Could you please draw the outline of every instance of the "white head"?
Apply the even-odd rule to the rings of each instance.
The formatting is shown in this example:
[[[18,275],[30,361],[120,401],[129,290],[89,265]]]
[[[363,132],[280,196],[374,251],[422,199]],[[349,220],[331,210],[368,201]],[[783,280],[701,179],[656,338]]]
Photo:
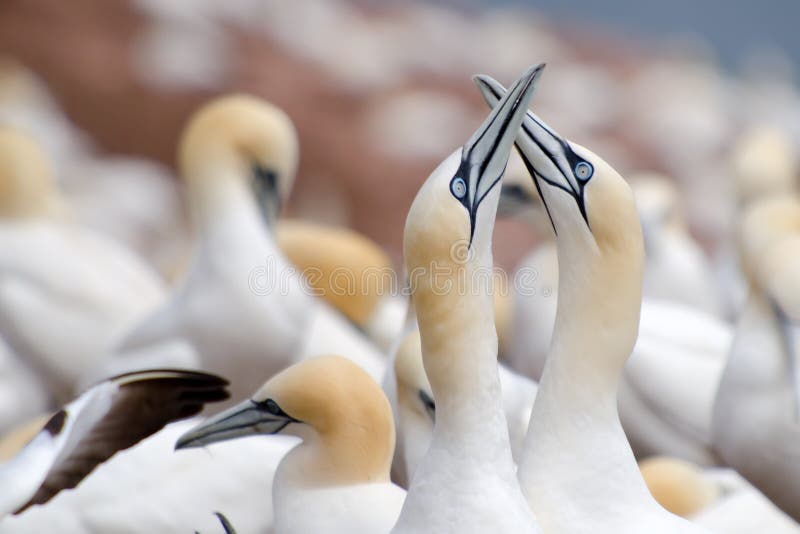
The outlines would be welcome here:
[[[304,442],[293,451],[296,472],[290,474],[310,486],[323,487],[388,481],[395,442],[395,435],[391,407],[379,385],[360,367],[346,358],[335,356],[322,356],[295,364],[267,381],[251,398],[213,417],[181,437],[175,448],[195,447],[246,436],[283,434],[299,436]]]
[[[260,99],[245,95],[231,95],[216,99],[205,105],[193,115],[182,134],[179,150],[179,165],[181,174],[186,181],[194,211],[202,213],[212,208],[220,181],[234,180],[251,189],[267,222],[272,223],[277,217],[291,190],[298,161],[298,145],[297,134],[291,121],[283,111]]]

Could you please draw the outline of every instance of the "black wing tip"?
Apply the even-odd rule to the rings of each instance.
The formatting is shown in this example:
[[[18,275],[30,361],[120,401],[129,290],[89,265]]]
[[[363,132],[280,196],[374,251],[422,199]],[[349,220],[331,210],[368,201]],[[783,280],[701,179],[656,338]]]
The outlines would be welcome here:
[[[177,380],[193,381],[211,386],[228,386],[230,381],[218,375],[201,371],[183,369],[167,368],[155,368],[128,372],[117,375],[107,379],[110,381],[121,381],[126,383],[130,383],[148,380]]]
[[[232,524],[224,514],[220,512],[214,512],[214,514],[218,519],[222,525],[226,534],[236,534],[236,530],[234,528]]]
[[[59,434],[63,428],[67,418],[67,412],[63,409],[61,409],[52,416],[46,423],[42,429],[42,431],[47,431],[50,435],[55,436]]]

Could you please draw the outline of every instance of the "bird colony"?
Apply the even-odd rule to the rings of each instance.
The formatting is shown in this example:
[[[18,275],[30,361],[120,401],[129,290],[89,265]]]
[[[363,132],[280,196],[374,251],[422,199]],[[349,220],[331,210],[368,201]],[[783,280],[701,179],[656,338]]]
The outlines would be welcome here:
[[[399,282],[390,292],[372,276],[393,270],[382,247],[353,231],[284,217],[302,150],[290,116],[270,102],[239,93],[208,100],[185,124],[175,156],[181,184],[129,192],[147,223],[124,227],[125,213],[95,214],[114,229],[105,233],[72,216],[74,205],[55,178],[59,161],[21,128],[0,123],[0,533],[450,533],[661,534],[690,533],[800,533],[800,201],[792,142],[783,131],[761,128],[748,133],[732,152],[730,180],[737,195],[727,238],[713,262],[687,229],[686,201],[673,180],[651,173],[624,177],[602,157],[602,147],[583,146],[559,133],[560,116],[538,117],[535,92],[549,83],[544,63],[502,82],[484,74],[473,77],[475,96],[485,101],[484,119],[425,177],[406,212]],[[515,219],[541,238],[498,291],[492,243],[505,240],[497,218]],[[163,198],[183,194],[190,211],[191,229],[180,227]],[[164,246],[190,240],[192,247]]]

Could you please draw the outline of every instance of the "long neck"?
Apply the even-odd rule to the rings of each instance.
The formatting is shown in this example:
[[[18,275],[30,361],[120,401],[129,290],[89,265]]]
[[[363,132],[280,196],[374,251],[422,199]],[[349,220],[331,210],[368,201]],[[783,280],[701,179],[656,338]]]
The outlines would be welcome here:
[[[497,366],[497,337],[494,325],[491,266],[491,254],[487,253],[462,264],[452,264],[448,276],[438,278],[436,284],[420,284],[415,290],[413,301],[417,311],[424,363],[436,404],[436,418],[432,446],[446,447],[455,454],[477,463],[488,462],[511,465],[508,431],[502,405]]]
[[[593,514],[622,515],[632,507],[652,505],[652,499],[641,477],[635,459],[620,422],[617,407],[617,390],[621,372],[635,342],[641,299],[641,259],[635,255],[603,253],[596,249],[577,255],[559,242],[559,301],[551,349],[540,384],[518,473],[522,487],[534,512],[546,528],[562,529],[578,516],[585,515],[588,522]]]
[[[261,266],[273,256],[281,268],[286,262],[262,216],[252,190],[234,165],[219,165],[205,167],[189,179],[188,190],[193,222],[198,239],[199,253],[205,256],[206,260],[230,270],[252,269]]]
[[[739,394],[742,389],[774,388],[775,376],[789,376],[789,371],[784,334],[776,308],[768,296],[755,281],[750,281],[748,297],[740,314],[733,343],[721,381],[716,402],[736,404],[748,398]]]

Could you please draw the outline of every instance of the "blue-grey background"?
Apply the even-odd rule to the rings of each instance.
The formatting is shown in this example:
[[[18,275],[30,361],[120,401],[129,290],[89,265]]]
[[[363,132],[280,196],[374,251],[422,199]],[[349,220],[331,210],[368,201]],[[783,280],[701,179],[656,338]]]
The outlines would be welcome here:
[[[525,5],[539,10],[555,22],[587,26],[599,26],[614,32],[650,41],[656,46],[672,36],[699,35],[711,46],[720,62],[729,69],[738,71],[749,53],[760,48],[781,48],[791,61],[795,71],[800,70],[800,0],[766,0],[762,1],[732,0],[668,0],[664,1],[604,0],[466,0],[466,4],[508,4]],[[450,0],[449,4],[457,4],[459,0]]]

